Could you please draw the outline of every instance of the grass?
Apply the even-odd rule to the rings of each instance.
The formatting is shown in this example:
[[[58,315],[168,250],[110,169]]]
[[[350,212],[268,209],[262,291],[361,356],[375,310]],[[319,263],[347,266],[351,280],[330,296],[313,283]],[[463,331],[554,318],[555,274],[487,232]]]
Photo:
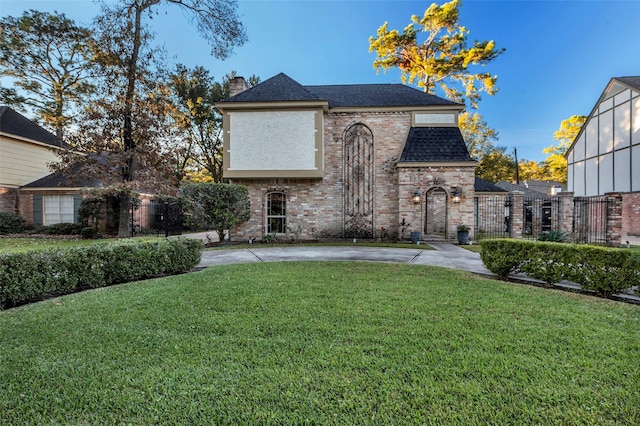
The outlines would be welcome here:
[[[457,271],[413,265],[329,262],[224,265],[199,272],[86,292],[0,312],[0,415],[3,424],[284,424],[305,423],[328,424],[640,424],[640,308],[584,296],[488,280]]]
[[[35,237],[22,237],[18,238],[12,237],[0,237],[0,253],[13,252],[19,252],[31,250],[40,250],[58,248],[63,248],[77,246],[94,244],[100,241],[114,241],[114,239],[91,240],[56,238],[47,238],[40,236]],[[154,239],[152,237],[135,237],[144,240]]]

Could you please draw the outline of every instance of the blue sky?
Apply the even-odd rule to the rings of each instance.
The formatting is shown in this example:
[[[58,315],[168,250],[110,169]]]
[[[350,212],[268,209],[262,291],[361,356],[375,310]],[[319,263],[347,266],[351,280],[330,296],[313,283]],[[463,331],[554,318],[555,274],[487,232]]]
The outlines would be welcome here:
[[[611,77],[640,75],[640,0],[565,1],[463,0],[459,22],[470,30],[469,40],[493,40],[507,51],[483,70],[498,75],[499,94],[484,97],[478,109],[489,125],[499,131],[499,145],[518,149],[518,157],[540,161],[546,158],[541,149],[556,143],[552,133],[558,129],[561,121],[575,114],[588,115]],[[400,83],[399,72],[376,73],[372,66],[375,55],[368,52],[369,39],[386,20],[390,28],[401,30],[409,23],[411,14],[421,15],[433,1],[345,0],[238,0],[239,14],[247,30],[249,41],[224,62],[209,56],[209,47],[176,6],[165,8],[152,22],[158,44],[164,45],[171,63],[181,63],[191,67],[202,64],[218,79],[233,69],[245,76],[256,74],[264,80],[282,71],[303,85],[366,83]],[[81,23],[88,24],[99,9],[90,0],[0,0],[0,16],[19,16],[26,10],[58,11]]]

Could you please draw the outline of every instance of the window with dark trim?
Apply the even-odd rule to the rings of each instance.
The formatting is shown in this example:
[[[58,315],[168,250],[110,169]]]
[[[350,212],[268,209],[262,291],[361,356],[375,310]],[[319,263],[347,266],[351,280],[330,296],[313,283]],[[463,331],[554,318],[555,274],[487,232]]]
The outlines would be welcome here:
[[[275,192],[267,194],[267,215],[266,219],[267,225],[267,233],[286,233],[286,194],[278,192]]]

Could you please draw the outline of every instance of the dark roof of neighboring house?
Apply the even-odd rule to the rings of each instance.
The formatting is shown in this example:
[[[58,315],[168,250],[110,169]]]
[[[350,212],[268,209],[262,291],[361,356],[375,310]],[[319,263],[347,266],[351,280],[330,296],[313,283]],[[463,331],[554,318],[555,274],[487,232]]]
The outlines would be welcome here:
[[[223,101],[223,102],[267,102],[290,101],[327,101],[330,107],[383,107],[406,106],[461,106],[460,104],[429,94],[402,84],[372,84],[303,86],[283,73],[281,73],[249,89]]]
[[[487,181],[478,177],[475,177],[475,192],[507,192],[506,190],[495,185],[494,184]]]
[[[79,181],[70,181],[66,176],[59,172],[55,172],[37,180],[24,185],[22,188],[78,188],[82,187],[93,188],[100,187],[101,183],[99,179],[89,179],[83,178]]]
[[[66,145],[53,134],[46,130],[36,123],[28,119],[8,106],[0,106],[0,132],[7,133],[57,147],[66,147]]]
[[[539,192],[549,194],[547,195],[552,195],[552,191],[554,187],[559,187],[561,191],[566,191],[566,186],[559,182],[555,181],[532,180],[528,180],[521,183],[528,188]]]
[[[549,196],[541,192],[536,191],[525,186],[521,184],[519,185],[508,182],[501,181],[496,183],[495,185],[505,190],[510,192],[514,191],[518,191],[523,192],[525,197],[530,198],[545,198]]]
[[[405,146],[401,156],[398,162],[444,162],[473,161],[469,154],[465,143],[461,133],[458,127],[412,127],[409,132]]]
[[[615,77],[614,80],[617,80],[621,82],[638,90],[640,90],[640,76],[629,76],[625,77]]]

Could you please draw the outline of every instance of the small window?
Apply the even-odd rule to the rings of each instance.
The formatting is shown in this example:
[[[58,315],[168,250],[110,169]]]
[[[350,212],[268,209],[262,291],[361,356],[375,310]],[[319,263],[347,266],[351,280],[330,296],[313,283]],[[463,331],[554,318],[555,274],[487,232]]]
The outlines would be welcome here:
[[[74,199],[73,195],[65,196],[43,196],[44,217],[43,224],[46,226],[61,223],[74,223]]]
[[[267,195],[267,233],[286,233],[286,195],[282,193],[271,193]]]

